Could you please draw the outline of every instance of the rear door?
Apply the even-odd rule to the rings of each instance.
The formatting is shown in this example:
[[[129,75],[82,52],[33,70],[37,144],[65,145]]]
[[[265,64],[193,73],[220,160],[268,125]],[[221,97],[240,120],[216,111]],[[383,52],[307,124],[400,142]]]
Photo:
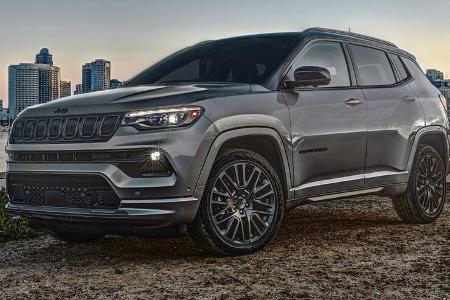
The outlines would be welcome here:
[[[346,50],[342,43],[337,41],[316,41],[305,46],[291,65],[290,70],[286,76],[288,80],[293,80],[293,73],[295,69],[304,66],[317,66],[327,68],[331,74],[331,81],[329,85],[318,87],[304,87],[289,91],[283,91],[283,95],[288,103],[290,114],[293,146],[294,176],[295,193],[297,197],[303,197],[347,191],[362,188],[364,181],[364,175],[366,128],[365,120],[366,102],[361,90],[354,84],[347,61]]]
[[[421,107],[408,83],[410,76],[397,56],[380,49],[359,45],[349,44],[350,51],[358,83],[367,101],[367,152],[365,168],[365,183],[366,187],[385,185],[399,182],[402,178],[401,173],[406,170],[408,158],[417,129],[422,126],[423,113]]]

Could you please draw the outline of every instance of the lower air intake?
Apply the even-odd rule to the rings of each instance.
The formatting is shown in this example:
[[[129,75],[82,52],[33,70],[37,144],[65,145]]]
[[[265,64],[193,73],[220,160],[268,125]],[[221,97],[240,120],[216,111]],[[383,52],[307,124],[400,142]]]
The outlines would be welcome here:
[[[16,204],[39,206],[68,207],[72,208],[115,209],[119,208],[120,200],[116,194],[105,180],[101,176],[57,175],[47,175],[41,174],[37,175],[23,174],[10,174],[8,177],[8,192],[11,203]]]

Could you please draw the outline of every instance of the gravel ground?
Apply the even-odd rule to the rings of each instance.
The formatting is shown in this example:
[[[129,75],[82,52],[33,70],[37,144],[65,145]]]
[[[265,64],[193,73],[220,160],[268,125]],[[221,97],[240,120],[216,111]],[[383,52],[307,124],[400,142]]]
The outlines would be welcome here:
[[[98,243],[79,245],[70,245],[57,241],[46,235],[33,239],[11,242],[0,245],[0,297],[7,299],[37,298],[54,299],[70,298],[131,299],[190,298],[221,299],[228,298],[390,298],[450,298],[450,204],[439,221],[430,225],[406,225],[401,223],[393,211],[392,203],[387,198],[365,197],[317,204],[298,208],[288,213],[279,235],[271,245],[259,253],[238,257],[214,257],[203,254],[189,238],[158,240],[145,240],[110,237]]]

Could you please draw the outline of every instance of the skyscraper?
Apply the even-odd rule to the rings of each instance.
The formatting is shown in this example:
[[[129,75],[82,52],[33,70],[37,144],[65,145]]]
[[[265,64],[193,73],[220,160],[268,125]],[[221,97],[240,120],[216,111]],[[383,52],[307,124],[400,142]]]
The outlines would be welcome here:
[[[82,66],[82,93],[87,93],[91,92],[92,88],[91,89],[92,75],[92,68],[91,63],[87,63]]]
[[[61,77],[60,72],[60,68],[56,66],[51,66],[51,91],[50,100],[54,100],[60,98],[60,79]]]
[[[29,106],[49,101],[51,87],[51,66],[44,64],[37,64],[22,63],[22,64],[9,66],[9,109],[11,118],[15,118],[20,112]]]
[[[92,84],[91,82],[92,91],[101,91],[106,90],[110,88],[110,74],[111,64],[109,61],[102,59],[96,59],[95,61],[91,63],[92,67]]]
[[[35,63],[38,64],[44,64],[53,65],[52,55],[50,54],[48,49],[46,48],[42,48],[38,54],[36,56]]]
[[[44,64],[36,64],[34,65],[38,68],[39,80],[39,103],[45,103],[51,100],[52,100],[52,68],[50,65]]]
[[[60,83],[60,96],[61,98],[71,96],[71,81],[65,81],[61,80]]]
[[[53,61],[52,56],[47,48],[42,48],[36,56],[35,63],[38,64],[43,64],[51,66],[50,73],[48,73],[48,70],[42,70],[40,76],[40,99],[41,103],[60,98],[60,68],[56,66],[53,66]]]
[[[111,67],[111,62],[103,59],[97,59],[91,63],[87,63],[82,66],[82,92],[85,93],[96,91],[100,91],[110,89]]]

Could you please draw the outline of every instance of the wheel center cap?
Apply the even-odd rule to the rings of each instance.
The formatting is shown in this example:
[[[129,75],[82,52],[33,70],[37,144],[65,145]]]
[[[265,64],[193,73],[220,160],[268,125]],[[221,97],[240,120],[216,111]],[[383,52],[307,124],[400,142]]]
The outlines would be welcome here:
[[[246,205],[246,200],[242,197],[238,197],[237,202],[236,200],[236,205],[238,209],[244,209]]]

